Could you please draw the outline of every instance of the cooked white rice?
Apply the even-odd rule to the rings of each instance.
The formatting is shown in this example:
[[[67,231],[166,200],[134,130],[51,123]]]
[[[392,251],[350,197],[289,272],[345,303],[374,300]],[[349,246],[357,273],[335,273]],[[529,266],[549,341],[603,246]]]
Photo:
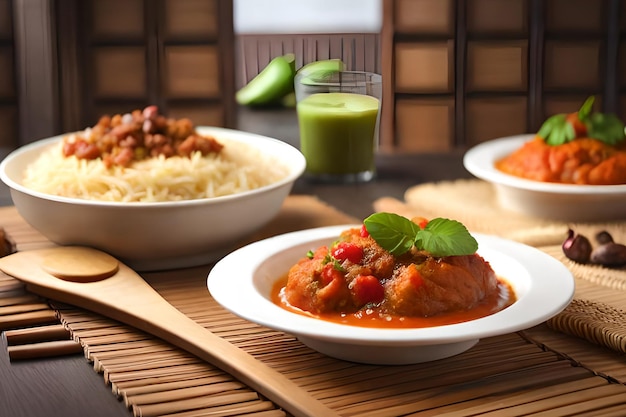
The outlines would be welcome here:
[[[118,202],[158,202],[199,199],[229,195],[255,189],[275,182],[285,177],[288,173],[287,167],[280,163],[263,155],[257,150],[246,144],[219,139],[224,146],[220,154],[210,154],[204,157],[198,152],[191,157],[149,158],[134,163],[129,167],[114,166],[108,169],[100,159],[88,160],[62,156],[62,142],[45,152],[32,164],[27,168],[23,184],[31,189],[53,195],[91,200]]]

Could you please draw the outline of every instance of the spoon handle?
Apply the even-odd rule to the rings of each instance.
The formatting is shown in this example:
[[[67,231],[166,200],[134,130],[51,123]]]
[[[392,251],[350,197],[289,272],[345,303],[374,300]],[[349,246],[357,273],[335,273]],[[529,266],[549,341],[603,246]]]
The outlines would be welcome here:
[[[202,359],[228,373],[274,402],[288,412],[297,417],[338,416],[338,414],[313,397],[301,387],[277,371],[262,363],[246,352],[209,331],[185,315],[170,304],[137,274],[125,265],[119,263],[119,270],[112,276],[95,282],[73,282],[61,279],[49,274],[39,266],[41,259],[34,251],[23,251],[0,259],[0,270],[26,283],[29,290],[42,296],[87,309],[137,328],[162,339]]]

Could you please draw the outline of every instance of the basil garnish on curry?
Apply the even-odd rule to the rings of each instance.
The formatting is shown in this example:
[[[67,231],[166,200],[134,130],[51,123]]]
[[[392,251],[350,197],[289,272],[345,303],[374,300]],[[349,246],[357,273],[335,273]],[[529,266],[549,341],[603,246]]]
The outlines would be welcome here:
[[[463,224],[457,221],[443,218],[436,218],[429,221],[423,228],[409,219],[393,213],[375,213],[364,220],[365,227],[374,240],[383,248],[396,256],[405,253],[415,246],[419,250],[424,250],[436,257],[470,255],[476,252],[478,245],[476,241],[471,235]]]
[[[332,243],[315,248],[289,268],[285,281],[280,280],[271,297],[283,308],[333,322],[358,326],[390,328],[413,328],[461,322],[492,314],[512,304],[516,299],[513,289],[495,273],[488,262],[477,253],[478,243],[460,222],[443,218],[428,220],[422,217],[410,219],[391,213],[375,213],[365,219],[361,226],[342,230]]]
[[[625,127],[618,117],[613,114],[596,112],[592,112],[595,97],[591,96],[584,102],[579,111],[567,114],[562,113],[551,116],[542,125],[537,134],[540,137],[544,139],[547,144],[555,146],[570,142],[580,137],[586,137],[596,139],[610,145],[616,145],[625,140]]]

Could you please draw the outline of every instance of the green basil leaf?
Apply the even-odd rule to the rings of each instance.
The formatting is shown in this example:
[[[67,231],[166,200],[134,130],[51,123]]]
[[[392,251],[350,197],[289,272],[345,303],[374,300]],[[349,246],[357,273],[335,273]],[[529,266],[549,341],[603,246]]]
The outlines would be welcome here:
[[[584,121],[588,118],[591,113],[595,99],[595,97],[590,95],[581,107],[578,112],[578,116],[579,120]]]
[[[537,135],[544,139],[547,144],[554,146],[566,143],[575,139],[576,135],[574,127],[567,121],[567,114],[557,114],[547,119],[542,126]]]
[[[599,140],[610,145],[615,145],[621,142],[625,139],[624,128],[624,124],[620,121],[618,117],[613,114],[594,113],[589,118],[587,124],[589,137]]]
[[[540,137],[546,140],[555,127],[555,126],[559,126],[566,122],[566,114],[558,114],[550,117],[543,123],[537,134]]]
[[[398,256],[410,250],[414,244],[415,237],[420,229],[418,225],[406,218],[393,213],[386,213],[382,212],[373,214],[364,220],[364,224],[371,237],[384,249],[396,256]]]
[[[546,142],[550,145],[554,146],[563,144],[567,142],[567,136],[564,129],[559,129],[551,132],[551,134],[547,137]]]
[[[454,220],[439,218],[435,218],[428,223],[424,229],[418,232],[416,242],[416,246],[438,257],[448,256],[469,255],[475,253],[478,248],[478,243],[462,223]]]
[[[437,218],[428,222],[425,228],[421,229],[418,225],[406,218],[392,213],[376,213],[365,219],[364,224],[371,237],[384,249],[396,256],[402,255],[414,246],[419,250],[424,250],[437,257],[467,255],[475,253],[479,245],[463,224],[457,221],[443,218]]]
[[[612,114],[596,113],[592,113],[593,104],[595,100],[595,96],[589,96],[579,110],[577,115],[579,120],[584,123],[587,128],[587,133],[588,137],[596,139],[610,145],[616,145],[625,140],[625,126],[618,117]],[[557,114],[547,118],[537,133],[539,137],[543,138],[548,145],[556,146],[561,145],[576,139],[576,133],[574,127],[567,120],[568,114]]]

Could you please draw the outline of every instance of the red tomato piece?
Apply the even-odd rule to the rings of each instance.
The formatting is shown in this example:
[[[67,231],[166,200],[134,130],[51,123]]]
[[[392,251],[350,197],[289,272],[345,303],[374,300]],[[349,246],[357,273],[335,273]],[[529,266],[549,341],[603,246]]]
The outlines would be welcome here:
[[[360,236],[366,238],[370,235],[366,228],[365,224],[362,224],[360,230]]]
[[[425,228],[429,221],[429,220],[421,216],[416,216],[418,217],[413,217],[411,220],[416,224],[422,229],[424,229]]]
[[[344,278],[341,272],[335,269],[332,263],[327,263],[322,269],[321,278],[321,282],[323,288],[328,285],[334,280]]]
[[[369,303],[376,303],[381,302],[384,298],[384,288],[380,282],[375,276],[369,275],[358,275],[352,282],[350,288],[354,299],[357,305],[365,305]]]
[[[363,258],[363,249],[359,246],[353,243],[341,242],[336,246],[332,249],[331,254],[334,258],[340,261],[348,260],[353,263],[356,264],[360,263]]]

